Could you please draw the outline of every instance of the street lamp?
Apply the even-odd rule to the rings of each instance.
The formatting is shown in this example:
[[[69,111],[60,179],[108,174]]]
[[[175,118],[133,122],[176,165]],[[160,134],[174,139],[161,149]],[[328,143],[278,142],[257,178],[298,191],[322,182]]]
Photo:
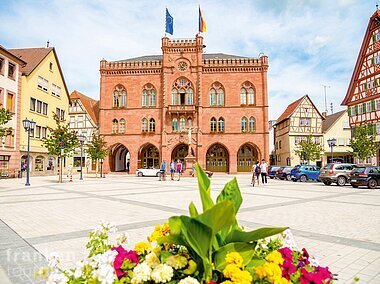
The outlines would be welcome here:
[[[100,176],[102,179],[102,174],[103,164],[104,160],[102,159],[100,159]]]
[[[86,139],[86,138],[83,134],[79,134],[81,135],[78,135],[78,139],[81,145],[81,154],[80,158],[81,156],[80,163],[80,180],[83,180],[83,174],[82,172],[83,168],[82,164],[83,156],[83,145]]]
[[[30,181],[29,183],[30,175],[30,138],[30,134],[35,128],[36,123],[32,120],[28,120],[27,118],[23,120],[23,126],[25,130],[28,134],[27,133],[28,138],[27,153],[27,162],[26,160],[27,166],[27,177],[25,186],[30,186]]]
[[[331,138],[327,140],[327,142],[329,146],[331,149],[331,163],[333,163],[333,147],[336,146],[336,140],[335,138]]]

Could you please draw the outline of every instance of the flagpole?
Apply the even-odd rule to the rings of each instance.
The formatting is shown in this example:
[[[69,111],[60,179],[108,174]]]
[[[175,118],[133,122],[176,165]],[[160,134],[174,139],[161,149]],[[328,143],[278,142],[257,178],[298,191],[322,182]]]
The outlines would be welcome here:
[[[164,37],[166,37],[166,13],[167,7],[165,4],[165,12],[164,13],[165,17],[164,32]]]

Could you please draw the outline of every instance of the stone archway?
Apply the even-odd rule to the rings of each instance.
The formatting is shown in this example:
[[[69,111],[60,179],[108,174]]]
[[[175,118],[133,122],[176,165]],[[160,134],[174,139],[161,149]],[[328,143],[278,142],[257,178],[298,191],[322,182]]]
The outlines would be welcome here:
[[[119,143],[118,143],[111,147],[109,158],[110,171],[113,172],[128,172],[129,170],[129,163],[130,163],[129,159],[130,155],[129,156],[129,151],[123,144]]]
[[[171,154],[171,159],[175,161],[179,160],[182,162],[186,161],[185,160],[185,157],[188,156],[188,150],[189,146],[186,144],[178,144],[173,150]],[[196,156],[194,154],[194,151],[191,147],[191,152],[192,156]]]
[[[139,157],[139,168],[159,168],[160,166],[160,154],[159,149],[155,146],[149,143],[141,147],[138,157]]]
[[[228,172],[229,170],[229,154],[227,148],[221,144],[217,143],[209,147],[206,154],[206,170],[214,172]]]
[[[257,147],[252,145],[248,143],[245,143],[239,148],[237,156],[237,171],[240,172],[249,172],[252,170],[252,166],[258,161],[259,161],[259,153]]]

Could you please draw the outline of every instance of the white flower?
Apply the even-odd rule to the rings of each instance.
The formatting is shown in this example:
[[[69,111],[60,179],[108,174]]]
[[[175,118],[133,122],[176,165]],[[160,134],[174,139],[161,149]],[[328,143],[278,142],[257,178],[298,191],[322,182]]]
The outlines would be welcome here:
[[[100,266],[103,265],[113,265],[114,260],[117,254],[118,254],[117,251],[113,250],[109,250],[101,254],[95,255],[93,258],[94,262]]]
[[[189,276],[179,281],[179,284],[200,284],[198,280],[192,277]]]
[[[53,252],[53,254],[52,252],[48,258],[48,267],[53,268],[55,268],[60,262],[60,258],[57,252]]]
[[[156,283],[165,283],[170,281],[173,276],[173,268],[168,265],[164,264],[160,264],[156,266],[152,272],[151,276],[152,280]]]
[[[93,274],[102,284],[110,284],[114,283],[114,280],[116,280],[116,276],[115,271],[113,265],[107,264],[102,264],[104,265],[100,265],[97,270],[94,271]]]
[[[118,234],[116,238],[117,244],[117,246],[125,244],[128,244],[129,242],[129,238],[130,238],[128,233],[127,232],[123,232],[123,233]]]
[[[319,260],[319,259],[313,256],[309,256],[308,260],[309,260],[311,266],[316,267],[318,267],[320,265]]]
[[[160,261],[156,254],[153,252],[152,252],[147,255],[146,256],[145,261],[148,266],[152,268],[154,268],[161,263],[160,262]]]
[[[133,269],[133,278],[131,279],[131,283],[134,284],[140,284],[150,280],[151,279],[151,275],[152,269],[144,262],[139,264]]]
[[[68,278],[62,273],[57,270],[53,270],[50,274],[47,280],[46,284],[66,284],[68,282]]]
[[[76,264],[74,274],[73,274],[75,278],[78,278],[82,276],[83,270],[82,270],[85,264],[83,261],[77,261]]]
[[[285,238],[283,243],[283,247],[287,247],[293,250],[297,250],[297,246],[293,235],[290,230],[291,229],[288,229],[283,232]]]

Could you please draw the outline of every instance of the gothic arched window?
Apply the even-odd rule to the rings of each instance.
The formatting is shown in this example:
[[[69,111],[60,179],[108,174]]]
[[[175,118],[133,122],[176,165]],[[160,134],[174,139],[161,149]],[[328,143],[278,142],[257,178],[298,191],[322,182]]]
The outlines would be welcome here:
[[[149,132],[155,132],[155,121],[152,117],[149,121]]]
[[[225,127],[225,123],[223,118],[221,116],[218,120],[218,127],[217,131],[220,132],[224,132]]]
[[[126,125],[125,119],[120,119],[119,126],[119,133],[125,133],[125,129]]]
[[[157,93],[153,85],[149,83],[145,85],[144,85],[142,93],[142,106],[145,107],[155,107],[156,105],[156,95]]]
[[[213,83],[211,88],[210,91],[210,106],[224,106],[224,91],[223,86],[218,82],[214,82],[216,83]]]
[[[255,103],[255,92],[253,84],[247,81],[248,82],[243,83],[241,87],[240,94],[240,104],[243,105],[254,105]]]
[[[181,117],[180,120],[179,124],[179,128],[180,132],[184,132],[185,130],[186,125],[186,121],[184,117]]]
[[[147,132],[148,130],[148,120],[145,118],[143,118],[142,121],[142,132]]]
[[[210,131],[212,132],[216,132],[217,130],[217,121],[215,117],[212,117],[210,123]]]
[[[178,122],[177,118],[173,118],[172,123],[172,131],[174,132],[178,132]]]
[[[254,132],[255,130],[255,119],[254,117],[250,117],[249,119],[248,130],[250,132]]]
[[[172,105],[193,105],[194,103],[194,89],[191,82],[187,79],[183,77],[181,77],[176,80],[173,84],[172,89]]]
[[[112,133],[114,134],[118,133],[118,120],[116,119],[115,118],[112,122]]]
[[[247,126],[248,128],[247,122],[247,118],[245,117],[244,116],[241,120],[241,131],[243,132],[247,132]]]
[[[114,90],[113,95],[113,107],[125,107],[127,103],[127,93],[123,85],[117,85]]]

